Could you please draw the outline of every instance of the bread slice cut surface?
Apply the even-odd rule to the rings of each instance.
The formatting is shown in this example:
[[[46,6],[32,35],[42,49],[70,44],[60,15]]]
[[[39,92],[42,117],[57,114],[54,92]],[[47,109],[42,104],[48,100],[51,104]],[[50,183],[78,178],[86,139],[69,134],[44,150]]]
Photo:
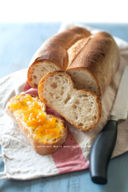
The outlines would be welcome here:
[[[89,91],[83,90],[78,90],[74,88],[73,82],[68,74],[64,72],[51,72],[43,78],[41,80],[38,87],[38,91],[40,99],[50,107],[60,114],[70,123],[75,127],[78,129],[83,130],[85,131],[95,127],[99,121],[99,120],[101,116],[101,106],[99,98],[93,93]]]

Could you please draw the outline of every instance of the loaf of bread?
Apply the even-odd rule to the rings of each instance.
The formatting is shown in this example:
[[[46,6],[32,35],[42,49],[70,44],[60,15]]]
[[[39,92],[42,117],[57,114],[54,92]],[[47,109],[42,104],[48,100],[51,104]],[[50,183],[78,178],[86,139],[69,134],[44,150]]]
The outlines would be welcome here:
[[[32,96],[25,94],[27,95],[19,95],[12,97],[9,101],[7,105],[7,110],[13,117],[17,122],[19,126],[29,140],[31,144],[37,153],[42,154],[40,155],[50,154],[56,151],[60,148],[65,141],[65,140],[67,136],[67,129],[63,122],[64,121],[59,118],[52,115],[48,115],[45,111],[45,105],[36,97],[30,97]]]
[[[71,124],[78,129],[85,131],[91,129],[95,127],[99,121],[101,116],[101,105],[98,96],[97,96],[93,93],[89,91],[83,90],[78,90],[74,88],[73,82],[70,76],[65,72],[50,72],[43,78],[42,78],[38,86],[38,92],[40,100],[44,102],[48,106],[57,112],[65,118]]]
[[[56,35],[49,39],[45,42],[43,44],[37,51],[34,55],[30,63],[30,66],[28,70],[28,82],[31,87],[37,87],[39,82],[41,78],[49,72],[56,71],[60,70],[65,71],[68,65],[68,59],[69,61],[68,52],[69,48],[76,42],[80,43],[79,44],[79,49],[82,48],[82,47],[86,42],[91,33],[87,30],[83,28],[79,27],[73,27],[68,29]],[[70,59],[71,60],[72,60],[71,56]]]
[[[71,64],[67,67],[66,71],[70,74],[75,83],[76,88],[85,88],[85,84],[88,80],[89,79],[87,75],[88,74],[83,72],[85,68],[89,70],[94,77],[95,75],[96,80],[97,80],[100,87],[100,89],[97,93],[101,90],[101,95],[104,93],[105,89],[110,83],[112,79],[112,78],[116,71],[118,67],[120,60],[119,50],[114,40],[111,35],[105,32],[100,32],[90,37],[90,38],[86,44],[81,50],[77,56],[74,59]],[[91,83],[92,80],[90,78],[88,85],[90,84],[92,88],[93,89],[94,82],[92,85]]]
[[[93,35],[87,30],[83,28],[79,27],[72,27],[54,36],[45,42],[33,57],[28,70],[28,83],[33,87],[37,87],[40,80],[45,75],[49,72],[56,71],[65,71],[71,76],[74,83],[75,88],[89,90],[99,95],[103,94],[106,87],[111,83],[112,77],[116,71],[120,61],[119,55],[119,51],[116,43],[111,35],[105,32],[100,32],[94,35]]]

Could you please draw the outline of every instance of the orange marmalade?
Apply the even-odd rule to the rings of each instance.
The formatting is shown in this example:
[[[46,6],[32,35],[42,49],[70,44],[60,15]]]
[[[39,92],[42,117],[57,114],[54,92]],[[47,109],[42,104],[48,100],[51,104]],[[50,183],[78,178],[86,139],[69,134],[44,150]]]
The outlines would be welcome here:
[[[35,139],[45,142],[53,142],[57,140],[57,138],[61,137],[62,133],[63,135],[64,126],[61,120],[55,116],[46,114],[45,109],[45,105],[36,97],[32,97],[29,95],[17,95],[10,100],[9,107],[10,109],[20,121],[24,122],[25,126],[31,132]]]

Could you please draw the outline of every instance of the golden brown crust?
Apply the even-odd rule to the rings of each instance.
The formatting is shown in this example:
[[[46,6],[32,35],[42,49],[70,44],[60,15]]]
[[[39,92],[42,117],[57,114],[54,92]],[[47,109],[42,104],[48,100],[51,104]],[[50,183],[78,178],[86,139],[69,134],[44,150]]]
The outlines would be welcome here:
[[[79,40],[72,45],[68,50],[68,56],[69,60],[68,58],[68,64],[67,68],[66,68],[67,70],[68,66],[70,66],[70,65],[75,59],[79,54],[84,47],[85,45],[86,47],[86,45],[89,41],[91,39],[91,35],[89,36],[88,36]]]
[[[59,33],[46,41],[40,48],[37,52],[33,60],[35,63],[40,62],[38,61],[48,60],[54,63],[60,67],[60,69],[65,70],[67,66],[68,60],[67,49],[68,49],[77,41],[85,37],[87,37],[91,35],[91,33],[87,30],[81,27],[71,27],[73,28],[69,28],[64,31],[60,33]]]
[[[62,135],[55,141],[51,143],[45,143],[41,142],[33,137],[33,136],[27,128],[26,130],[26,128],[23,124],[23,122],[19,119],[15,117],[14,113],[9,106],[9,104],[12,98],[8,101],[8,103],[6,109],[6,111],[9,115],[13,117],[13,119],[17,122],[18,126],[22,129],[21,130],[27,138],[33,147],[35,151],[41,155],[45,155],[50,154],[56,152],[60,147],[61,149],[62,145],[65,141],[67,137],[67,128],[64,122],[64,121],[56,117],[56,119],[59,119],[59,120],[64,126],[64,130]],[[49,116],[54,116],[52,115],[51,115]]]
[[[53,110],[57,112],[63,117],[72,125],[76,128],[83,131],[87,131],[91,129],[95,128],[96,124],[97,125],[100,120],[102,112],[102,108],[100,100],[98,96],[94,93],[87,90],[79,90],[74,88],[74,84],[71,78],[67,73],[59,71],[53,71],[55,72],[50,72],[42,78],[38,86],[38,94],[41,101],[45,103],[48,107],[52,108]],[[71,119],[67,117],[66,117],[61,113],[59,112],[61,111],[58,111],[49,104],[48,103],[46,99],[44,98],[42,93],[43,91],[44,85],[43,87],[43,82],[45,82],[45,80],[49,77],[55,76],[53,75],[55,74],[59,74],[57,73],[63,74],[61,73],[65,74],[70,81],[73,88],[76,92],[90,93],[88,94],[93,95],[96,99],[96,100],[98,107],[98,112],[99,116],[97,120],[93,125],[94,126],[91,126],[85,129],[81,129],[81,127],[77,126],[75,126],[77,125],[73,123],[75,122],[71,122]]]
[[[80,53],[72,63],[68,66],[67,70],[70,69],[78,67],[84,67],[90,69],[94,67],[94,65],[103,60],[105,57],[110,48],[111,44],[111,39],[109,35],[109,38],[106,38],[106,35],[103,34],[106,32],[100,32],[98,33],[97,33],[93,36],[90,39],[86,45],[87,46],[84,46]]]
[[[30,66],[28,69],[27,74],[27,81],[30,86],[34,88],[36,88],[36,85],[32,83],[32,75],[33,71],[32,68],[33,70],[33,65],[35,65],[35,62],[31,65]]]

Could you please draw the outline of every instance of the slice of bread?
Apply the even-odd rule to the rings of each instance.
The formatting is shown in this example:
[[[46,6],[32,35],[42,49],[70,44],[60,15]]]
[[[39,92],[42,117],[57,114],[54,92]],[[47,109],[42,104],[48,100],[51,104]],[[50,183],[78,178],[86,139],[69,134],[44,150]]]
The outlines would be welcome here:
[[[85,131],[95,127],[99,121],[99,120],[101,116],[101,106],[99,98],[93,93],[89,91],[83,90],[78,90],[74,88],[73,82],[71,78],[67,73],[63,72],[52,72],[47,74],[44,78],[42,78],[39,84],[38,89],[39,98],[48,106],[55,110],[57,112],[61,115],[70,123],[76,128]]]
[[[27,137],[32,145],[36,152],[42,155],[49,154],[53,153],[53,152],[57,151],[57,149],[61,147],[63,143],[64,143],[67,136],[67,129],[64,124],[64,121],[59,118],[52,115],[48,115],[45,111],[45,105],[36,97],[32,97],[29,95],[18,95],[13,97],[8,101],[7,108],[8,111],[13,117],[21,128],[21,129]]]

